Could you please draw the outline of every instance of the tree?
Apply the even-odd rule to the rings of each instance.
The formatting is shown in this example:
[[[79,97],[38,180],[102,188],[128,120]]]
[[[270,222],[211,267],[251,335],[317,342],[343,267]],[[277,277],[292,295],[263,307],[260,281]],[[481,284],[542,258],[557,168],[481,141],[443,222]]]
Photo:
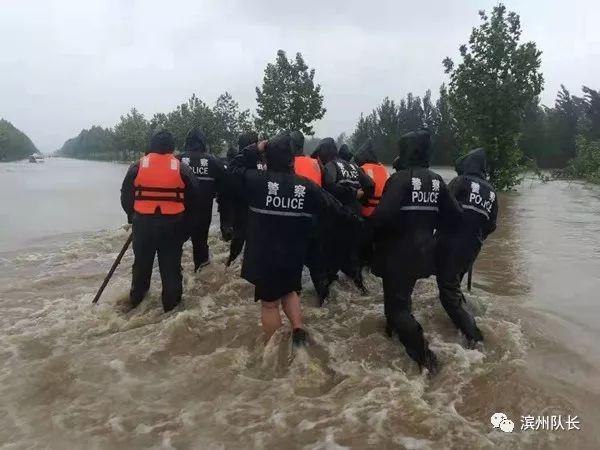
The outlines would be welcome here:
[[[122,158],[122,154],[118,151],[114,134],[111,129],[105,128],[98,126],[93,126],[89,129],[82,130],[77,137],[68,140],[63,145],[56,153],[61,156],[83,159],[118,160]]]
[[[430,127],[433,135],[432,144],[433,149],[432,154],[432,162],[435,164],[453,164],[459,153],[459,147],[456,129],[456,124],[450,104],[448,92],[446,87],[443,83],[439,91],[439,97],[435,105],[435,109],[432,113],[432,124]]]
[[[238,104],[228,92],[224,92],[217,100],[213,109],[213,113],[215,117],[216,125],[218,128],[217,133],[219,141],[227,146],[234,145],[237,141],[239,135],[243,132],[251,129],[250,119],[250,114],[249,110],[240,111]]]
[[[544,167],[548,167],[554,165],[556,158],[555,152],[548,146],[548,140],[546,136],[546,128],[547,116],[545,111],[539,104],[539,98],[536,98],[525,106],[521,129],[521,134],[519,138],[519,146],[522,150],[524,155],[531,160],[536,161],[539,166]]]
[[[583,106],[584,118],[584,125],[586,134],[592,139],[600,139],[600,92],[585,86],[581,87],[585,97],[581,101]]]
[[[0,119],[0,161],[11,161],[25,158],[34,153],[39,152],[28,136],[18,129],[11,123],[3,119]]]
[[[315,120],[322,119],[327,109],[322,107],[323,101],[320,85],[314,85],[315,70],[308,67],[300,53],[296,54],[295,60],[289,60],[283,50],[278,50],[276,62],[268,64],[265,70],[262,89],[256,87],[257,101],[257,116],[255,123],[258,130],[265,135],[272,135],[283,130],[298,130],[309,136],[314,134],[312,124]]]
[[[527,104],[540,94],[543,84],[543,75],[539,72],[541,53],[533,42],[520,43],[521,33],[520,18],[515,12],[508,12],[503,4],[494,7],[490,17],[480,10],[481,26],[473,29],[468,44],[460,47],[462,61],[456,68],[450,57],[444,60],[446,72],[450,74],[450,101],[456,121],[461,142],[465,149],[483,146],[487,151],[491,178],[498,189],[507,189],[517,185],[522,162],[522,153],[518,146],[518,139],[522,117]]]
[[[349,140],[345,132],[341,132],[336,139],[336,145],[338,148],[343,145],[346,144],[351,146],[351,142],[349,142]]]
[[[148,150],[150,136],[151,134],[150,125],[143,114],[139,113],[136,108],[132,108],[130,112],[125,115],[121,116],[120,121],[114,128],[115,138],[117,149],[121,154],[122,160],[130,160],[135,159],[138,155],[142,154]]]

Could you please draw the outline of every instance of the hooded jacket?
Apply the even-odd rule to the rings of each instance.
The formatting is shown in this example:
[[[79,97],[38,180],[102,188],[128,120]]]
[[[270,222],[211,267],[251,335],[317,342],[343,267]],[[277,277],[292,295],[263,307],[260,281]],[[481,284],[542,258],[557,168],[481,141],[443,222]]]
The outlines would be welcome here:
[[[222,161],[217,157],[207,151],[206,138],[202,131],[198,128],[194,128],[189,131],[186,137],[185,142],[184,151],[178,156],[182,163],[188,166],[196,176],[199,182],[200,190],[200,198],[197,207],[201,210],[203,215],[212,215],[212,203],[217,191],[224,189],[225,169]]]
[[[360,213],[361,205],[357,198],[357,190],[362,189],[366,198],[372,197],[375,187],[373,181],[355,164],[344,160],[339,157],[335,141],[331,138],[325,138],[319,144],[316,150],[323,165],[323,188],[329,192],[334,196],[345,206],[350,208],[356,213]]]
[[[303,266],[306,260],[308,243],[316,220],[326,211],[331,211],[352,220],[358,220],[355,216],[348,214],[336,200],[309,180],[294,174],[292,168],[291,138],[289,133],[282,133],[268,141],[265,152],[268,166],[266,171],[255,169],[260,156],[256,145],[247,146],[231,163],[229,171],[238,193],[244,197],[248,203],[248,224],[246,236],[246,245],[242,270],[242,277],[257,286],[267,286],[284,294],[291,292],[300,284]]]
[[[131,164],[126,174],[122,183],[120,200],[123,209],[127,215],[130,224],[135,216],[140,216],[134,213],[135,190],[134,183],[139,171],[139,161]],[[184,164],[180,164],[180,175],[185,185],[184,199],[185,211],[185,215],[189,217],[193,216],[195,208],[200,198],[200,191],[197,179],[189,167]],[[164,131],[160,131],[151,138],[149,150],[146,154],[154,153],[161,154],[169,154],[173,153],[174,145],[174,139],[171,133]],[[176,218],[157,215],[145,215],[144,217],[168,221],[176,220]]]
[[[349,162],[353,159],[353,155],[349,148],[347,144],[342,144],[339,149],[338,154],[340,158],[344,160]]]
[[[407,168],[399,171],[392,175],[387,182],[380,202],[371,217],[371,221],[378,239],[376,246],[374,262],[374,272],[380,276],[399,276],[417,278],[427,277],[435,272],[435,256],[436,240],[434,236],[434,230],[459,220],[462,213],[461,208],[451,196],[445,183],[440,175],[428,169],[430,156],[430,143],[429,134],[425,129],[402,136],[399,143],[399,152],[405,156]]]
[[[293,131],[290,133],[291,141],[291,147],[293,156],[303,156],[304,152],[304,143],[305,139],[303,134],[299,131]]]
[[[462,207],[464,212],[460,222],[454,227],[440,229],[440,246],[438,258],[440,263],[441,270],[450,271],[461,274],[466,272],[475,260],[481,248],[483,242],[496,228],[498,205],[497,195],[493,186],[486,180],[487,164],[485,149],[478,148],[459,158],[455,166],[458,176],[451,181],[448,186],[450,192]]]

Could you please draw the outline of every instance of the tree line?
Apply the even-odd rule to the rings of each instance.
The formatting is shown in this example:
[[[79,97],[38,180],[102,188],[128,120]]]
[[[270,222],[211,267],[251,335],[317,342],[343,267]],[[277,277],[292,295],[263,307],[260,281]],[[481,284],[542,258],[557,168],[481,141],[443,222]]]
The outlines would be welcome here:
[[[184,143],[186,133],[191,128],[197,126],[203,129],[206,134],[208,147],[218,154],[228,145],[236,141],[239,134],[251,128],[249,110],[241,110],[238,104],[228,92],[219,96],[213,106],[208,105],[194,95],[169,113],[156,113],[149,120],[135,108],[120,117],[120,121],[111,128],[96,126],[81,131],[78,136],[66,141],[58,151],[57,155],[69,157],[88,159],[132,161],[146,151],[149,140],[153,133],[161,129],[167,129],[173,133],[177,148],[181,149]]]
[[[489,14],[479,10],[480,26],[473,28],[467,44],[460,45],[460,58],[456,63],[448,57],[441,61],[449,80],[440,87],[435,102],[429,89],[421,97],[410,93],[397,101],[387,97],[370,113],[361,115],[350,137],[343,133],[337,138],[338,144],[347,143],[355,149],[367,139],[372,139],[383,162],[391,162],[397,154],[398,139],[404,133],[423,127],[429,128],[433,134],[433,164],[450,164],[461,154],[473,148],[482,147],[487,150],[490,178],[499,190],[509,189],[518,184],[523,173],[533,168],[568,167],[567,175],[591,178],[587,173],[598,169],[595,164],[599,138],[599,92],[584,86],[582,97],[571,95],[563,86],[553,107],[541,106],[539,100],[544,80],[540,70],[542,54],[534,42],[522,42],[520,17],[500,3]],[[282,130],[300,130],[307,135],[306,150],[310,151],[318,141],[314,136],[313,123],[325,116],[321,86],[315,83],[315,69],[310,69],[299,52],[290,60],[283,50],[278,50],[275,62],[267,64],[261,87],[256,88],[257,114],[253,118],[248,110],[242,110],[229,93],[222,94],[211,107],[194,95],[169,113],[158,113],[148,120],[136,108],[130,111],[112,128],[93,127],[68,140],[59,151],[60,155],[83,158],[133,160],[145,151],[149,136],[158,129],[166,128],[174,133],[177,147],[181,148],[187,130],[197,125],[205,131],[211,152],[218,154],[236,142],[238,133],[252,128],[266,138]]]
[[[18,129],[11,123],[3,119],[0,119],[0,161],[13,161],[23,159],[39,151],[27,135]]]

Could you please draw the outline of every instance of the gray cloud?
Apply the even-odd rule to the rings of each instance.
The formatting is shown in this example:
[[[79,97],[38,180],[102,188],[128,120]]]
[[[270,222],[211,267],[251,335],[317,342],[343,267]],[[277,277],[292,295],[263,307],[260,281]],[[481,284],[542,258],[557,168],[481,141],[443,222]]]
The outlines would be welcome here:
[[[49,1],[5,0],[0,3],[0,41],[4,43],[0,63],[0,115],[28,133],[42,150],[53,151],[66,139],[93,124],[111,126],[133,105],[149,116],[160,111],[168,111],[194,93],[211,104],[226,89],[246,108],[255,108],[255,86],[261,83],[263,69],[281,47],[291,55],[300,50],[310,66],[315,68],[326,99],[327,115],[316,127],[319,135],[335,135],[343,131],[351,132],[360,112],[368,112],[386,96],[398,99],[410,91],[420,96],[429,87],[435,92],[445,78],[440,61],[446,56],[456,56],[458,46],[467,40],[471,27],[478,24],[477,9],[493,7],[495,1],[471,1],[453,2],[427,0],[416,2],[348,0],[287,2],[266,0],[254,1],[159,1],[123,0]],[[600,4],[593,0],[557,1],[514,1],[507,1],[507,6],[521,14],[525,39],[535,40],[543,51],[543,71],[547,82],[542,101],[551,105],[561,82],[577,92],[583,83],[600,88]]]

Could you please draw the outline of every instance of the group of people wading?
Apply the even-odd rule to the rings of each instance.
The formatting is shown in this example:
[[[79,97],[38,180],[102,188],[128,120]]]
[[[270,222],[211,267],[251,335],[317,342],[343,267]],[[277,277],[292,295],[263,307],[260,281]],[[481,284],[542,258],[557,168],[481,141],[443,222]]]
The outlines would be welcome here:
[[[140,304],[149,288],[154,259],[157,254],[162,282],[162,301],[165,312],[174,309],[182,300],[181,260],[183,243],[192,238],[195,271],[211,262],[207,242],[215,197],[218,201],[222,239],[230,242],[229,267],[244,250],[241,276],[255,286],[255,300],[261,302],[263,328],[267,339],[282,325],[280,308],[291,322],[293,346],[305,346],[308,341],[304,327],[300,299],[303,267],[307,266],[321,305],[328,299],[330,286],[341,272],[350,278],[362,293],[367,294],[362,272],[367,268],[383,280],[384,306],[388,336],[398,336],[410,357],[432,374],[438,372],[438,362],[411,310],[413,288],[418,279],[436,275],[441,303],[454,324],[464,335],[469,348],[484,338],[466,304],[460,282],[475,260],[485,239],[495,229],[498,206],[495,189],[486,179],[486,155],[483,149],[474,150],[459,159],[456,165],[457,176],[447,186],[441,176],[429,169],[431,141],[429,130],[422,129],[403,135],[398,142],[398,155],[393,165],[395,172],[392,176],[379,161],[370,140],[352,153],[345,144],[338,149],[333,138],[322,139],[310,157],[304,154],[304,136],[298,131],[284,132],[260,142],[256,133],[244,133],[239,138],[237,150],[230,148],[225,162],[209,152],[204,134],[197,128],[187,134],[182,154],[174,156],[174,137],[166,130],[153,135],[147,154],[129,168],[122,185],[121,204],[133,226],[134,259],[130,300],[132,308]]]

